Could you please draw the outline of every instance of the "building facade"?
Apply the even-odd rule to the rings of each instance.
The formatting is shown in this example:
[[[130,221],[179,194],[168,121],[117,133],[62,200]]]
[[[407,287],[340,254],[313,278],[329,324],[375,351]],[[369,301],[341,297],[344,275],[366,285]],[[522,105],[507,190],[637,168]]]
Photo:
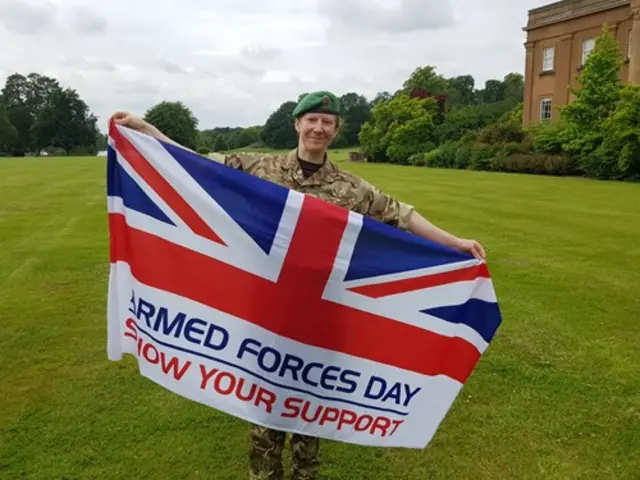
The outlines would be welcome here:
[[[623,82],[640,83],[640,0],[564,0],[529,11],[528,25],[524,28],[527,36],[525,45],[526,53],[524,105],[523,121],[526,125],[542,120],[556,120],[559,115],[558,107],[563,107],[573,100],[569,88],[578,86],[576,79],[582,69],[587,58],[595,45],[595,40],[600,34],[604,24],[608,24],[610,32],[617,40],[625,60],[620,72],[620,77]]]

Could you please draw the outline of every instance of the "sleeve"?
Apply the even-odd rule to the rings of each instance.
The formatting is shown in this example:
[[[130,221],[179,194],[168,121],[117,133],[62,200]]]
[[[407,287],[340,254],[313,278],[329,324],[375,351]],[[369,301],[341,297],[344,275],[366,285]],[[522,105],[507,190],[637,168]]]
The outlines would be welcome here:
[[[227,166],[229,166],[238,170],[244,170],[242,160],[239,156],[235,154],[232,154],[230,155],[225,156],[224,161],[223,163]]]
[[[366,189],[365,196],[365,211],[367,215],[379,221],[399,228],[406,231],[409,227],[410,218],[414,210],[413,206],[400,201],[371,185],[366,182],[362,181],[362,188]]]

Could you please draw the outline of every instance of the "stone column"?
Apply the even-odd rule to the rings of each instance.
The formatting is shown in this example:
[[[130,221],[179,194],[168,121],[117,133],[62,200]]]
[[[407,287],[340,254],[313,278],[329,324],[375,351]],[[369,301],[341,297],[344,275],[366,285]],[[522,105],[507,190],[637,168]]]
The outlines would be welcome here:
[[[524,85],[523,119],[523,124],[529,124],[532,120],[532,113],[534,73],[535,70],[534,59],[535,42],[525,42],[526,54],[525,76]]]
[[[555,90],[556,94],[554,100],[554,107],[561,107],[569,104],[569,89],[575,73],[572,69],[572,56],[573,34],[569,34],[559,38],[556,48],[555,69],[555,75],[556,83]],[[556,114],[554,109],[554,115]]]
[[[628,82],[635,84],[640,84],[640,1],[633,1],[631,6],[632,18],[631,43],[630,54],[629,75]]]

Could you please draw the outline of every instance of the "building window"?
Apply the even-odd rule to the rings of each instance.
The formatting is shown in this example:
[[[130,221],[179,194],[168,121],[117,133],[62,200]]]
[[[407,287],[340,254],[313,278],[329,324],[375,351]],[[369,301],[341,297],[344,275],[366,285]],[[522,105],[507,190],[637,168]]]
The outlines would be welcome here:
[[[627,47],[627,59],[630,59],[631,57],[631,47],[632,35],[632,31],[630,28],[628,32]]]
[[[555,51],[554,47],[547,47],[543,49],[543,64],[542,69],[544,72],[553,71],[554,67],[554,59]]]
[[[552,99],[550,98],[543,98],[540,102],[540,119],[543,120],[550,120],[552,115]]]
[[[582,45],[582,66],[584,66],[586,62],[588,57],[594,48],[595,46],[595,40],[594,38],[591,38],[583,40]]]

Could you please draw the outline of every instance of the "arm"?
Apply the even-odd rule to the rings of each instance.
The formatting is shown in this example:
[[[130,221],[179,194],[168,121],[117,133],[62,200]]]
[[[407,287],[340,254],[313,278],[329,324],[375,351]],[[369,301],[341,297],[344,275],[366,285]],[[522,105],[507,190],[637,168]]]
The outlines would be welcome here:
[[[477,241],[459,238],[439,228],[427,220],[411,206],[397,200],[363,181],[362,185],[367,189],[367,203],[366,214],[378,220],[390,224],[426,239],[471,255],[478,259],[484,260],[486,256],[483,248]]]
[[[435,242],[455,249],[470,254],[479,259],[485,259],[486,255],[482,246],[477,241],[464,239],[459,238],[445,231],[434,225],[415,211],[412,211],[409,222],[408,230],[412,233],[416,235]]]

